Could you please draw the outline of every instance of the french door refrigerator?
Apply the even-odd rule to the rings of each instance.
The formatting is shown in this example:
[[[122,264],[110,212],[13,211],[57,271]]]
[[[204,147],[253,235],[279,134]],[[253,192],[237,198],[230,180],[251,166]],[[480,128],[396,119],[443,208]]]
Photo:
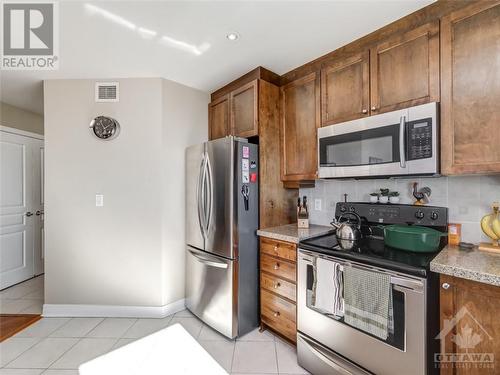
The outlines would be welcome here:
[[[244,139],[231,136],[186,148],[186,305],[189,310],[207,324],[229,338],[240,336],[258,326],[259,318],[258,288],[259,284],[258,261],[258,243],[256,233],[258,226],[258,146],[250,143]]]

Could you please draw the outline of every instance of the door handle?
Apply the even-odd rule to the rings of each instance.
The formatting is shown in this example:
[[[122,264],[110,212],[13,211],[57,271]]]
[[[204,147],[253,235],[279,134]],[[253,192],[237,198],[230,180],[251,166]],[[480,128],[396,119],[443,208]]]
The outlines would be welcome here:
[[[224,269],[226,269],[228,268],[228,264],[220,262],[217,262],[204,257],[191,250],[188,250],[199,262],[204,264],[208,266]]]
[[[44,211],[42,210],[37,210],[35,214],[37,216],[43,215],[44,213]]]
[[[205,166],[206,171],[207,189],[207,205],[206,222],[206,226],[207,236],[210,228],[213,208],[213,189],[212,172],[210,163],[210,159],[208,154],[207,152]]]
[[[200,166],[198,179],[197,192],[197,206],[199,223],[200,229],[204,238],[206,237],[205,230],[204,220],[203,207],[203,194],[204,190],[203,186],[204,170],[205,158],[205,154],[204,156],[203,154],[202,159]]]
[[[33,213],[31,212],[26,212],[25,216],[26,215],[28,217],[34,216],[33,215]]]
[[[405,116],[401,116],[400,121],[399,143],[400,163],[401,168],[406,168],[405,147],[405,141],[404,137],[405,133],[405,126],[406,120]]]

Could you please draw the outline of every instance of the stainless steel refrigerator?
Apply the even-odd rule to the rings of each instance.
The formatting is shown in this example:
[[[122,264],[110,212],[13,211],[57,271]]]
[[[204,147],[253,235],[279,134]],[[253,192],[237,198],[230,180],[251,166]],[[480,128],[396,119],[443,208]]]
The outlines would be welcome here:
[[[258,146],[249,143],[243,138],[227,137],[186,148],[186,305],[189,310],[207,324],[229,338],[240,336],[258,326],[259,316],[258,288],[259,284],[258,259],[258,243],[256,233],[258,226]]]

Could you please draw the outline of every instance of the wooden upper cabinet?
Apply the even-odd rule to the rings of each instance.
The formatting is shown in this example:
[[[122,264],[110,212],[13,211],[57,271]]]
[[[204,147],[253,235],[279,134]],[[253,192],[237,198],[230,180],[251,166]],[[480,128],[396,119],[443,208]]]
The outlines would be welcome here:
[[[255,80],[230,93],[231,110],[231,134],[241,137],[249,137],[258,135],[258,80]]]
[[[228,135],[230,127],[229,120],[229,95],[225,95],[215,100],[209,104],[209,139],[211,140],[224,137]]]
[[[421,26],[402,35],[380,43],[371,49],[370,60],[371,100],[371,115],[381,113],[435,101],[439,101],[439,22],[435,21]]]
[[[322,126],[355,119],[369,115],[370,106],[369,105],[369,50],[345,59],[331,63],[321,69],[321,93],[322,115]]]
[[[443,174],[500,173],[500,10],[500,1],[485,1],[475,3],[463,9],[454,12],[442,18],[441,31],[441,97],[441,143],[442,147],[441,164]]]
[[[281,100],[282,104],[281,125],[281,157],[282,167],[281,169],[283,181],[292,181],[313,180],[316,178],[317,162],[317,129],[320,124],[320,84],[319,73],[315,72],[289,83],[281,88]]]

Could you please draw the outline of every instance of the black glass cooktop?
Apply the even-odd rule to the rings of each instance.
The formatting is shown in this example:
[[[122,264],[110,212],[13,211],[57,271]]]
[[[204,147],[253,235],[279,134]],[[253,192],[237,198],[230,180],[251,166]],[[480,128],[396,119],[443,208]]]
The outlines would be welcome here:
[[[342,258],[393,270],[400,272],[419,276],[426,277],[429,271],[430,262],[438,253],[417,253],[400,250],[386,246],[383,239],[384,238],[367,236],[360,240],[353,243],[348,241],[337,240],[335,233],[309,239],[299,242],[299,248],[322,253]]]

